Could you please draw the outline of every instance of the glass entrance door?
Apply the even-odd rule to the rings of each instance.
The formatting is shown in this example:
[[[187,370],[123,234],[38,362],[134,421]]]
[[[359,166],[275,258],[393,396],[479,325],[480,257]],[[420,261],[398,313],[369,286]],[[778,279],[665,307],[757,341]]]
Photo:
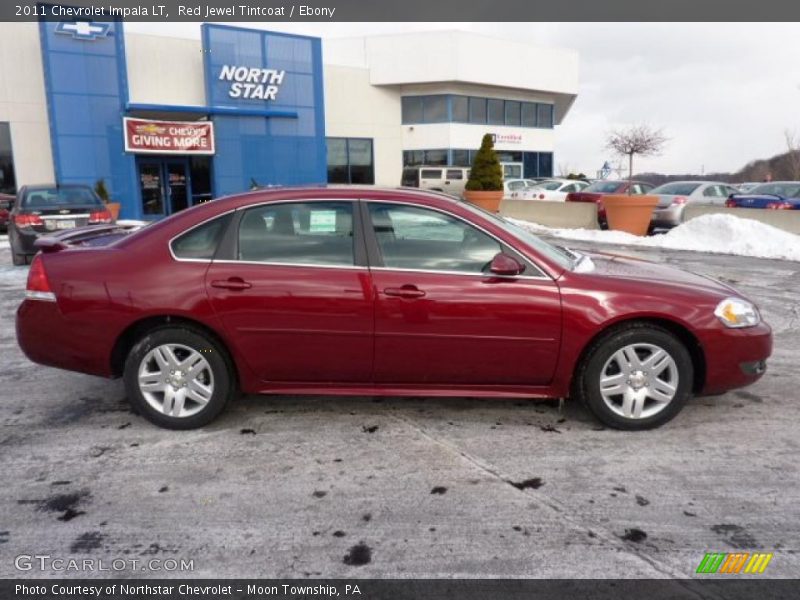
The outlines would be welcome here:
[[[138,160],[138,179],[142,204],[142,213],[145,218],[155,218],[172,214],[190,207],[191,189],[187,159],[143,159]]]

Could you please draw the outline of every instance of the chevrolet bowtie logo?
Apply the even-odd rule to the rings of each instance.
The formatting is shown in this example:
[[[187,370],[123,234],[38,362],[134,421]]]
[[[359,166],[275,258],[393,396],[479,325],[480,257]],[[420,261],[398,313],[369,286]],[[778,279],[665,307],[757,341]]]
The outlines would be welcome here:
[[[110,23],[98,23],[86,21],[77,21],[75,22],[59,22],[55,30],[55,33],[70,35],[74,38],[82,40],[87,40],[92,41],[97,39],[106,37],[110,29]]]

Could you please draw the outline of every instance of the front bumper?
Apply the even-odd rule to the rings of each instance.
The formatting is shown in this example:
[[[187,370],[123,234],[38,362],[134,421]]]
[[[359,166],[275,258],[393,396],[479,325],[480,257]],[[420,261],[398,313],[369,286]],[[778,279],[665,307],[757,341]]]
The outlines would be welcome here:
[[[706,377],[702,392],[706,394],[717,394],[749,385],[760,379],[766,371],[766,362],[772,352],[773,341],[771,327],[763,322],[754,327],[738,329],[730,329],[720,325],[719,329],[706,332],[701,341],[706,360]]]

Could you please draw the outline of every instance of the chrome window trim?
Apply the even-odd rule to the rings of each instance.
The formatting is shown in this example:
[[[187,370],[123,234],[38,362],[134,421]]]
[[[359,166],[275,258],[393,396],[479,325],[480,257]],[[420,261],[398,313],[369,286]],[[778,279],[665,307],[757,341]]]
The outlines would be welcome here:
[[[389,271],[434,274],[456,275],[478,277],[492,279],[507,279],[511,280],[522,279],[542,281],[552,281],[549,277],[541,277],[521,275],[500,275],[489,272],[487,273],[477,273],[460,271],[416,269],[396,267],[370,267],[370,270],[379,271]]]
[[[512,276],[511,278],[546,280],[553,281],[536,263],[536,262],[511,244],[504,241],[481,226],[453,213],[439,208],[407,201],[391,200],[364,199],[364,203],[394,204],[432,210],[461,221],[469,226],[476,228],[496,241],[502,246],[507,246],[523,257],[533,265],[541,274],[540,276],[528,275]],[[392,270],[418,272],[469,275],[475,275],[485,277],[499,277],[490,273],[472,273],[456,271],[440,270],[414,269],[387,267],[370,267],[371,269],[382,270]]]
[[[352,265],[320,264],[312,263],[294,263],[271,261],[273,262],[237,260],[222,259],[211,261],[215,264],[242,264],[268,266],[291,267],[320,268],[355,270],[361,270],[366,271],[370,269],[366,266]]]

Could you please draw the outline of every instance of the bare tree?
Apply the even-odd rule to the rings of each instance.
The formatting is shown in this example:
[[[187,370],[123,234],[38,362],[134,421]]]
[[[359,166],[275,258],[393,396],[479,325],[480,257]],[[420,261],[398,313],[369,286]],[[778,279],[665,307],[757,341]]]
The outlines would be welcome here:
[[[648,156],[658,155],[668,139],[661,129],[655,129],[643,124],[633,126],[623,129],[612,130],[608,135],[606,141],[606,148],[620,155],[628,156],[628,181],[631,182],[633,171],[633,155]]]
[[[790,171],[789,178],[794,181],[800,180],[800,136],[793,130],[785,129],[784,135],[788,151],[787,156],[787,160]]]

